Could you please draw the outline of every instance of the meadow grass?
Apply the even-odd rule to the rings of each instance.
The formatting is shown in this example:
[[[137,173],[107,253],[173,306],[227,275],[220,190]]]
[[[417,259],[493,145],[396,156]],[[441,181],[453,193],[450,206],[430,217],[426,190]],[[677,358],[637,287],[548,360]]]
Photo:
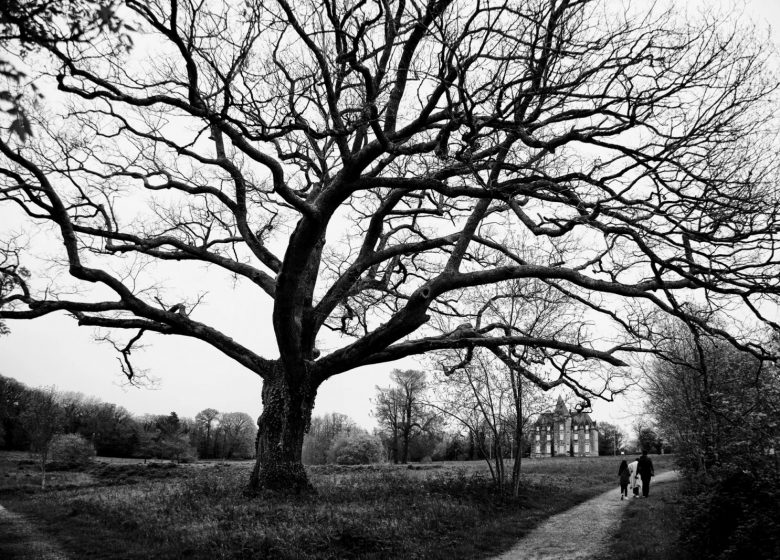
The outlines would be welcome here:
[[[496,494],[481,462],[424,465],[414,469],[391,465],[356,468],[334,467],[309,467],[310,478],[318,493],[312,496],[247,498],[244,493],[251,463],[190,465],[172,468],[137,465],[103,465],[93,469],[94,486],[38,492],[5,492],[0,497],[2,504],[35,520],[42,532],[49,535],[75,558],[277,558],[281,559],[394,558],[485,558],[508,549],[523,535],[554,513],[563,511],[617,483],[617,464],[613,458],[524,460],[522,494],[517,500]]]
[[[22,452],[0,452],[0,496],[8,492],[25,492],[32,493],[40,490],[41,482],[40,464],[31,454]],[[59,489],[93,485],[95,481],[93,476],[85,472],[47,471],[46,476],[46,483],[49,489]]]
[[[646,560],[683,560],[684,556],[679,547],[679,532],[684,512],[684,497],[681,492],[682,482],[676,481],[652,486],[649,499],[631,500],[622,519],[620,528],[609,544],[609,551],[604,557],[613,560],[635,560],[640,558]]]

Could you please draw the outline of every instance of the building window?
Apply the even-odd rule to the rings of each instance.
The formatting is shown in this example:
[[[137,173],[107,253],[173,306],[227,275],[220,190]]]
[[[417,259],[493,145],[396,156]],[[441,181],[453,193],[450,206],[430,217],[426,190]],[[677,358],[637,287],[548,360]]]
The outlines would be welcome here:
[[[585,444],[585,452],[588,453],[590,452],[590,443],[586,441]]]
[[[537,443],[536,448],[536,453],[539,454],[541,453],[541,448],[540,444]]]
[[[565,447],[564,445],[560,445],[559,448],[559,453],[561,454],[565,454]]]
[[[550,441],[551,439],[551,435],[548,431],[546,438],[547,441]]]
[[[536,435],[536,440],[539,441],[540,439],[540,435],[538,432]]]
[[[575,432],[574,435],[574,440],[575,442],[578,441],[578,432]]]

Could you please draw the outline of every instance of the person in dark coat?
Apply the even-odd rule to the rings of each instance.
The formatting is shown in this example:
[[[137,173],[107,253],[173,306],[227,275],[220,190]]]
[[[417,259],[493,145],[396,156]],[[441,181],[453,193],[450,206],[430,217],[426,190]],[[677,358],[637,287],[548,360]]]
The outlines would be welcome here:
[[[642,482],[642,494],[645,499],[649,496],[650,480],[654,475],[654,470],[652,461],[649,457],[647,451],[643,450],[641,456],[638,461],[637,469],[637,473]]]
[[[623,460],[620,465],[618,473],[620,485],[621,495],[621,501],[628,496],[628,488],[630,477],[630,470],[627,461]]]

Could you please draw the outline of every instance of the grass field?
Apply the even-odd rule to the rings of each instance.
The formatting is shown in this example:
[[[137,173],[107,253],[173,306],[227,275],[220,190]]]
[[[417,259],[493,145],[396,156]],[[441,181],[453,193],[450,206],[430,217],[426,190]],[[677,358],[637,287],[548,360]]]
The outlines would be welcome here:
[[[32,464],[19,469],[18,458],[0,459],[0,504],[33,520],[41,532],[52,537],[71,557],[132,559],[151,558],[333,558],[423,558],[428,559],[485,558],[510,548],[515,541],[545,519],[617,484],[618,457],[571,459],[524,460],[522,493],[519,499],[509,499],[494,493],[483,462],[436,463],[409,468],[387,464],[367,467],[308,467],[317,495],[287,500],[270,497],[250,499],[242,495],[252,463],[203,463],[179,466],[99,462],[85,473],[52,473],[51,490],[39,491],[39,478],[24,476],[35,471]],[[654,457],[657,472],[671,467],[671,457]]]
[[[683,514],[685,498],[681,492],[682,482],[676,481],[651,487],[650,499],[630,500],[619,530],[610,544],[609,553],[605,556],[611,560],[683,560],[684,558],[674,537],[678,533]]]

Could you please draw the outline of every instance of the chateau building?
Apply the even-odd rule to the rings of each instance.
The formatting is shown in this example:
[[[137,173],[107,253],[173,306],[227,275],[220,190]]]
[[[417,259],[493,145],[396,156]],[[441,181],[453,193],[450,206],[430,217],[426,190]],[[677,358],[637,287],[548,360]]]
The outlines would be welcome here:
[[[568,456],[581,457],[598,455],[598,440],[599,434],[596,424],[587,413],[569,411],[560,396],[553,412],[542,413],[533,428],[531,456],[535,458],[558,456]]]

